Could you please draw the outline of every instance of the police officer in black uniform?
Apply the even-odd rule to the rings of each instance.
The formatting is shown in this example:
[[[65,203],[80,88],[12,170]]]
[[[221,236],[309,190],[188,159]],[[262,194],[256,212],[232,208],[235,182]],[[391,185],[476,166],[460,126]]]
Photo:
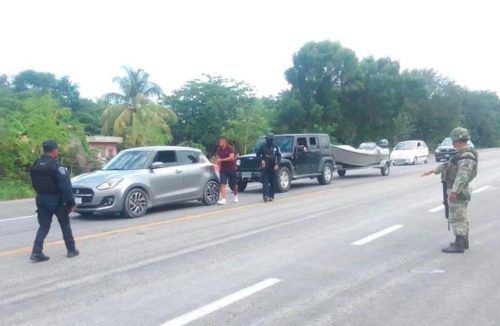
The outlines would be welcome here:
[[[278,147],[274,143],[274,134],[268,133],[265,137],[266,142],[261,146],[256,155],[261,165],[262,171],[263,194],[263,198],[264,202],[273,201],[276,190],[277,184],[277,174],[281,160],[281,153]]]
[[[37,217],[38,217],[39,228],[37,232],[32,253],[30,257],[32,261],[37,262],[47,261],[49,257],[43,254],[43,244],[46,237],[49,232],[53,215],[55,214],[60,225],[67,250],[67,258],[76,257],[79,253],[75,246],[75,242],[70,225],[69,215],[75,205],[75,201],[72,192],[72,187],[70,178],[66,169],[57,160],[59,152],[57,144],[52,140],[48,140],[43,143],[43,148],[44,154],[38,159],[34,163],[30,168],[30,174],[33,187],[36,192]]]

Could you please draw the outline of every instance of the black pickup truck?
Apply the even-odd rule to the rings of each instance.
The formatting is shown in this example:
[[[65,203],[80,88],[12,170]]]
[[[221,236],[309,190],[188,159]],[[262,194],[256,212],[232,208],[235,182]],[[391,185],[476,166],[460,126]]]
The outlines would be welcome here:
[[[282,154],[282,158],[278,174],[278,191],[285,192],[290,189],[292,180],[307,178],[317,178],[320,184],[325,185],[332,182],[335,163],[332,154],[330,146],[330,137],[326,134],[281,134],[275,136],[275,144],[279,147]],[[256,145],[252,154],[242,156],[237,159],[236,163],[238,170],[239,190],[244,191],[249,182],[261,182],[261,171],[260,164],[256,158],[255,152],[266,142],[263,136],[257,140]]]

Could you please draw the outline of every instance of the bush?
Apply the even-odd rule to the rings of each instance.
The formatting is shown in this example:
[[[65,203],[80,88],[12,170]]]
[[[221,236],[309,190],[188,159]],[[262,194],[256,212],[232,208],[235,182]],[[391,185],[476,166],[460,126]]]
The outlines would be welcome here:
[[[29,198],[35,195],[30,183],[29,180],[18,180],[6,178],[2,178],[0,181],[0,200],[8,200],[25,198]]]

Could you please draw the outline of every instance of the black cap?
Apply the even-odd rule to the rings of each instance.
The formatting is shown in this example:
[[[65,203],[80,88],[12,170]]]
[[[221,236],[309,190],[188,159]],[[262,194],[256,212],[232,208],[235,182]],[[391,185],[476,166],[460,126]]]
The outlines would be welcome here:
[[[54,151],[52,150],[58,149],[58,147],[57,143],[53,140],[47,140],[42,143],[44,153],[48,153]]]
[[[266,134],[265,138],[268,140],[273,140],[274,138],[274,134],[270,132]]]

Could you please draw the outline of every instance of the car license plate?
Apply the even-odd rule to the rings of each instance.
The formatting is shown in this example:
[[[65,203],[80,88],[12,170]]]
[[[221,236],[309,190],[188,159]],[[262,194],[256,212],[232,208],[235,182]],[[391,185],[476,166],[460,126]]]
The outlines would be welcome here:
[[[252,174],[251,172],[243,172],[242,174],[242,178],[251,178]]]
[[[78,204],[82,204],[82,198],[80,197],[75,197],[75,202],[78,206]]]

